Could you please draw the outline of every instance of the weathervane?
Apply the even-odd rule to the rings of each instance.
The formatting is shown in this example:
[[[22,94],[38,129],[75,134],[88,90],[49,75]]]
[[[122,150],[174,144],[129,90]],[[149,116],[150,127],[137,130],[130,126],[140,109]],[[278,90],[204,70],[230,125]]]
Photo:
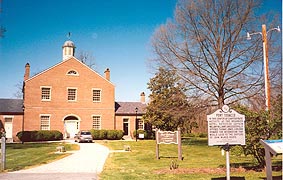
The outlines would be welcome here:
[[[69,41],[71,37],[71,32],[68,32],[67,38],[68,38]]]

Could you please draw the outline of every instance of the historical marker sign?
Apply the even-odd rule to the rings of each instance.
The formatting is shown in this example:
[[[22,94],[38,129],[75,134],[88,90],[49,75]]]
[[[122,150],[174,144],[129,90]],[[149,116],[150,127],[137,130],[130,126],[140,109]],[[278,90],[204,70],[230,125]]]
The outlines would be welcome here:
[[[212,114],[208,115],[207,114],[208,128],[208,144],[209,146],[218,145],[223,145],[227,144],[232,145],[245,145],[245,116],[236,112],[228,107],[226,104],[222,109],[219,109]]]

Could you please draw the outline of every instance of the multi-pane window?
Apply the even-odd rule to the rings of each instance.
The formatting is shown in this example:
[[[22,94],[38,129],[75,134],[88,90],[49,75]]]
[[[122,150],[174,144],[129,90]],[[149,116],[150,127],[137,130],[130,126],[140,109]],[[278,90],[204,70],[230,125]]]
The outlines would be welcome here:
[[[143,120],[139,119],[137,119],[138,123],[138,129],[144,130],[142,129],[144,129],[144,125]]]
[[[5,123],[12,123],[13,119],[13,117],[5,117],[4,120]]]
[[[101,90],[97,89],[93,89],[93,102],[100,102],[101,100]]]
[[[50,116],[48,115],[41,115],[40,118],[40,130],[50,130]]]
[[[92,123],[92,128],[96,130],[100,130],[101,128],[101,116],[92,116],[93,124]]]
[[[77,89],[73,88],[68,88],[68,101],[76,101],[77,91]]]
[[[50,101],[51,99],[51,88],[49,87],[41,87],[41,99],[44,101]]]

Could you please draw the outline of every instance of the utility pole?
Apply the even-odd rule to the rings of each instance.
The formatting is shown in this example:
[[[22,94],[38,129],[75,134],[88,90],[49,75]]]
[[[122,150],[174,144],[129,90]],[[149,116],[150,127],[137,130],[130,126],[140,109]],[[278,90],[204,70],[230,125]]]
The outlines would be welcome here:
[[[263,47],[263,51],[264,67],[264,71],[265,77],[264,75],[265,81],[265,88],[266,106],[266,110],[269,111],[271,106],[270,101],[270,82],[269,75],[268,58],[268,46],[267,37],[266,26],[264,23],[262,26],[262,33]]]
[[[263,46],[263,52],[264,68],[264,72],[265,90],[265,102],[266,110],[269,111],[271,107],[270,98],[271,97],[270,88],[269,70],[268,69],[268,47],[267,34],[271,31],[275,30],[279,32],[280,32],[280,30],[279,25],[277,28],[273,28],[267,31],[266,30],[266,26],[264,23],[262,26],[262,32],[257,32],[251,33],[247,32],[247,39],[250,40],[252,35],[259,34],[263,35],[262,36]]]

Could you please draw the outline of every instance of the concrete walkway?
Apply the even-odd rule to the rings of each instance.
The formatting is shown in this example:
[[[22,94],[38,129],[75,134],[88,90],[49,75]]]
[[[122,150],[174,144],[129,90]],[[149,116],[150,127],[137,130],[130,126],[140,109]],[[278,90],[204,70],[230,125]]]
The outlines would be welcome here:
[[[98,179],[98,174],[102,172],[105,162],[109,154],[109,149],[106,147],[96,143],[80,143],[80,150],[75,152],[73,154],[62,159],[51,163],[39,166],[34,168],[8,173],[0,174],[0,179],[11,180],[9,179],[17,180],[34,179],[38,180],[53,179],[66,180],[64,179],[81,180],[94,180]]]

